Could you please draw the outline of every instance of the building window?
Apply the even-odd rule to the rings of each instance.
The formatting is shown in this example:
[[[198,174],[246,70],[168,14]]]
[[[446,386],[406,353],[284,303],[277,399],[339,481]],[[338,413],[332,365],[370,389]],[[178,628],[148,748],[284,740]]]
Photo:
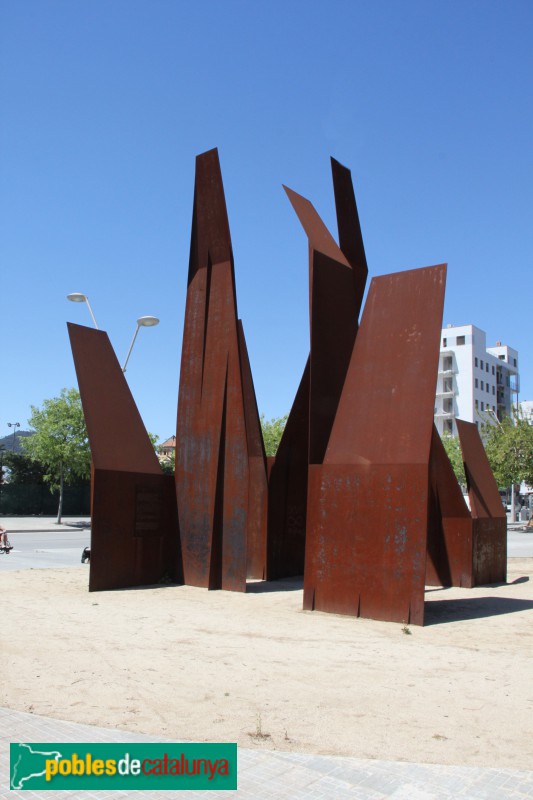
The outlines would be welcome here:
[[[484,381],[481,381],[480,384],[481,391],[485,390],[484,389]]]
[[[489,370],[489,365],[490,364],[486,363],[486,371],[488,374]]]
[[[481,411],[483,412],[485,410],[484,407],[484,403],[485,402],[481,401]]]
[[[501,360],[505,361],[505,355],[502,354],[498,356],[499,360]]]
[[[490,387],[488,383],[486,383],[486,392],[489,393],[490,393]]]
[[[447,347],[447,338],[443,338],[442,341],[442,346],[443,348]]]
[[[478,385],[479,383],[477,378],[475,378],[475,388],[478,388]]]
[[[482,371],[484,368],[484,362],[482,359],[480,362],[480,367]]]
[[[462,336],[457,336],[456,343],[458,346],[463,345],[465,345],[465,337],[464,335]]]
[[[475,367],[478,367],[478,357],[475,357]]]
[[[492,386],[492,393],[494,396],[495,392],[495,388],[496,387]]]
[[[443,358],[443,370],[446,371],[451,371],[452,369],[452,358],[451,356],[447,356]]]
[[[514,367],[517,367],[517,360],[515,357],[513,360]]]
[[[493,364],[492,369],[492,375],[495,375],[495,368]]]
[[[478,399],[475,399],[475,408],[478,409]]]

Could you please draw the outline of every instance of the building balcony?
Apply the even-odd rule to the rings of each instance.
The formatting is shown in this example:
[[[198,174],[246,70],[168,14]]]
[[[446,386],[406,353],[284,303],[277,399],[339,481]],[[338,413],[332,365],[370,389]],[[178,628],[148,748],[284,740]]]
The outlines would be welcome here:
[[[434,415],[435,418],[450,419],[454,418],[455,416],[455,412],[453,411],[447,411],[441,410],[435,412]]]
[[[451,368],[449,369],[439,369],[438,374],[441,375],[446,376],[450,376],[456,374],[458,372],[457,368]]]
[[[437,397],[451,397],[455,396],[455,393],[453,389],[449,389],[451,390],[447,390],[437,391],[436,394]]]

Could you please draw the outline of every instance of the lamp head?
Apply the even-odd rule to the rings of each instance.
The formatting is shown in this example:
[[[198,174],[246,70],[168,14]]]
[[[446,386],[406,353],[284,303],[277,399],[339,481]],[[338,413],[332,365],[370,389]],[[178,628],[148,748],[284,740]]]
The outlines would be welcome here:
[[[73,302],[84,302],[87,300],[87,296],[85,294],[81,293],[71,293],[67,295],[67,299]]]
[[[153,316],[144,316],[137,319],[137,325],[140,326],[150,327],[158,325],[160,321],[159,319]]]

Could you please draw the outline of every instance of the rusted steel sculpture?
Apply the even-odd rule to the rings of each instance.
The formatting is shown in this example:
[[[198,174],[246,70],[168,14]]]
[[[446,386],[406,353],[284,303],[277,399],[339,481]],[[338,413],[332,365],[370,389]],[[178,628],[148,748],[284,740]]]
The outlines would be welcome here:
[[[437,429],[433,425],[429,470],[429,503],[426,585],[457,586],[470,588],[475,585],[473,568],[472,547],[473,535],[471,515]]]
[[[473,576],[474,585],[490,583],[505,582],[507,573],[507,522],[498,489],[479,434],[475,424],[456,419],[468,488],[473,524],[472,546]]]
[[[166,575],[179,582],[182,578],[174,483],[172,477],[163,474],[153,448],[106,332],[68,323],[68,328],[92,456],[92,523],[89,591],[106,590],[154,583]]]
[[[309,360],[308,360],[280,442],[275,458],[269,458],[267,560],[267,579],[272,580],[303,574],[305,555],[309,420]]]
[[[435,384],[438,362],[446,267],[442,265],[373,278],[323,463],[309,467],[307,542],[304,581],[304,608],[423,625],[428,507],[429,460],[432,435]]]
[[[248,456],[249,482],[247,535],[247,578],[263,580],[266,576],[268,491],[267,464],[260,420],[244,332],[241,319],[238,324],[239,348],[242,380]]]
[[[340,247],[336,243],[310,202],[290,189],[285,189],[309,240],[310,330],[311,347],[310,354],[269,478],[268,554],[267,577],[274,579],[302,573],[304,569],[306,528],[308,463],[322,463],[357,332],[358,320],[368,271],[350,172],[332,158],[332,170]]]
[[[197,157],[192,232],[179,392],[176,443],[176,487],[185,583],[208,588],[246,591],[249,502],[255,491],[251,483],[247,431],[243,390],[243,370],[239,342],[233,257],[222,179],[217,150],[212,150]]]

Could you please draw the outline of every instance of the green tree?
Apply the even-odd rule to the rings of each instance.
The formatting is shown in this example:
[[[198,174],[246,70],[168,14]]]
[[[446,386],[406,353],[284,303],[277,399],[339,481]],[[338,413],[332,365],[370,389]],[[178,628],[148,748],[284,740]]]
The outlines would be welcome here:
[[[502,488],[525,481],[528,485],[533,485],[533,426],[520,414],[515,412],[512,416],[506,416],[496,425],[486,424],[483,429],[483,434],[486,452],[498,485]]]
[[[75,389],[63,389],[59,397],[45,400],[42,408],[32,407],[31,417],[28,421],[34,432],[32,436],[23,439],[21,443],[26,455],[44,466],[44,479],[52,489],[59,489],[59,501],[57,523],[61,523],[64,485],[80,478],[85,479],[89,477],[91,460],[86,428],[79,392]]]
[[[499,488],[513,487],[523,481],[533,486],[533,427],[527,420],[522,413],[515,411],[512,416],[506,416],[495,425],[485,424],[483,428],[483,435],[486,453]],[[515,511],[514,504],[514,490],[513,492],[512,520],[514,520]]]
[[[466,486],[466,478],[464,468],[463,456],[458,438],[446,433],[444,433],[441,439],[457,479],[462,488]]]
[[[9,484],[26,484],[39,485],[44,483],[45,467],[38,462],[17,453],[8,452],[4,454],[3,462],[5,468],[9,469]]]
[[[5,447],[4,445],[0,445],[0,485],[4,483],[4,476],[5,478],[4,470],[5,458],[6,454]]]
[[[275,456],[288,418],[288,414],[279,418],[273,418],[270,420],[266,420],[264,414],[261,414],[260,420],[266,455],[269,456]]]

